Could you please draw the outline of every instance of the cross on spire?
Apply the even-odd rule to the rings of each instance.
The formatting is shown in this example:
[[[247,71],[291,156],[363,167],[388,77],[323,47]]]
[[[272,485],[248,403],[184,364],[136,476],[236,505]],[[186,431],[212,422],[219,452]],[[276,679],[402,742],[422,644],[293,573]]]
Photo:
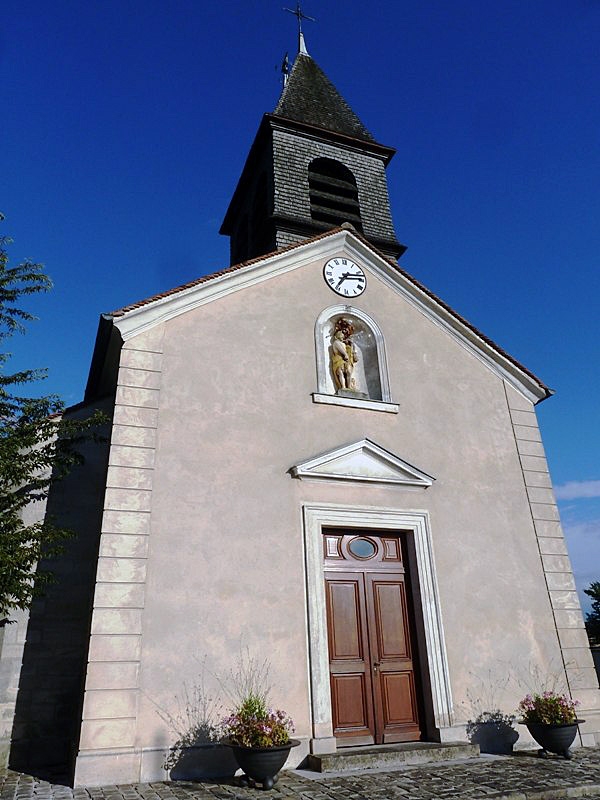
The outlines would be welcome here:
[[[315,19],[305,14],[301,9],[299,0],[297,0],[296,9],[284,8],[283,10],[288,12],[296,16],[298,24],[299,46],[299,52],[308,55],[305,44],[302,28],[302,20],[315,21]]]

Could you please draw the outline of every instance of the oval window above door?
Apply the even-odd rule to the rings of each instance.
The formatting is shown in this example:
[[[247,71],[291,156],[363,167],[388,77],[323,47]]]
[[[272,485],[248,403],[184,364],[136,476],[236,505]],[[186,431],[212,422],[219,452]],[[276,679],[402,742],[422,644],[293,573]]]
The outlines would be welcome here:
[[[373,557],[377,551],[377,546],[369,539],[360,537],[351,540],[348,544],[348,549],[356,558],[367,559]]]

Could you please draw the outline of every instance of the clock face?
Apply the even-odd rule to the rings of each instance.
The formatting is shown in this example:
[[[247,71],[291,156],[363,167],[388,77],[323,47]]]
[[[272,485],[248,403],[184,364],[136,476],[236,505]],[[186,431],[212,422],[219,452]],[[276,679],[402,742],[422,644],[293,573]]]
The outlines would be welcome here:
[[[329,286],[339,295],[347,297],[356,297],[363,293],[366,287],[366,277],[364,271],[355,263],[345,258],[338,257],[330,260],[325,264],[324,271],[324,277]]]

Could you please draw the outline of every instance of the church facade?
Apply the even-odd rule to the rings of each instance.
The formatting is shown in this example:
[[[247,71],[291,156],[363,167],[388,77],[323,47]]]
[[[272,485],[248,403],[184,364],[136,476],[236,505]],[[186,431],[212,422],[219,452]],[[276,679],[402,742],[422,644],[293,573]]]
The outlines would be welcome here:
[[[78,480],[86,500],[78,511],[79,542],[67,556],[66,576],[80,569],[78,586],[32,610],[22,663],[39,681],[48,664],[34,638],[58,631],[71,676],[54,695],[69,701],[70,726],[58,751],[77,786],[163,779],[163,760],[173,737],[156,709],[174,710],[174,698],[196,677],[200,658],[215,675],[228,673],[242,647],[270,658],[273,701],[291,714],[301,746],[292,751],[292,767],[308,755],[361,744],[462,740],[478,693],[510,714],[538,676],[555,678],[581,702],[580,745],[600,742],[600,696],[534,408],[551,394],[546,385],[397,265],[404,248],[396,238],[389,207],[385,168],[394,151],[376,142],[300,43],[300,51],[275,112],[264,116],[221,230],[231,238],[231,267],[102,317],[83,409],[103,405],[112,415],[107,445]],[[34,719],[43,703],[21,673],[13,734],[13,765],[22,767],[34,758],[56,717]],[[66,501],[64,495],[50,500],[60,512]],[[67,637],[64,626],[71,612],[76,620]]]

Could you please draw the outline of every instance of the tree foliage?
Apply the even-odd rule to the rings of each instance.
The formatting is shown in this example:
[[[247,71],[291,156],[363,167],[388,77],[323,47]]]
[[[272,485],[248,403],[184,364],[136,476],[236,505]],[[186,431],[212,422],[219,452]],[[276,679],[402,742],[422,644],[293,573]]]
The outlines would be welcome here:
[[[104,421],[102,415],[95,414],[83,421],[66,419],[61,415],[65,407],[56,395],[29,397],[26,389],[46,376],[46,370],[30,369],[6,372],[11,353],[1,352],[0,357],[0,620],[4,621],[13,608],[25,609],[53,578],[52,573],[46,569],[35,570],[40,559],[54,556],[61,551],[63,542],[72,535],[70,531],[56,525],[49,519],[29,522],[25,510],[46,499],[52,482],[65,476],[82,458],[77,449],[79,443],[93,433],[98,424]],[[25,324],[36,318],[20,306],[28,295],[49,291],[52,285],[41,264],[26,261],[10,267],[7,250],[10,239],[0,236],[0,340],[2,344],[13,335],[25,332]]]
[[[586,614],[586,619],[585,623],[588,636],[591,646],[600,646],[600,581],[593,581],[590,585],[584,592],[592,599],[592,610]]]

